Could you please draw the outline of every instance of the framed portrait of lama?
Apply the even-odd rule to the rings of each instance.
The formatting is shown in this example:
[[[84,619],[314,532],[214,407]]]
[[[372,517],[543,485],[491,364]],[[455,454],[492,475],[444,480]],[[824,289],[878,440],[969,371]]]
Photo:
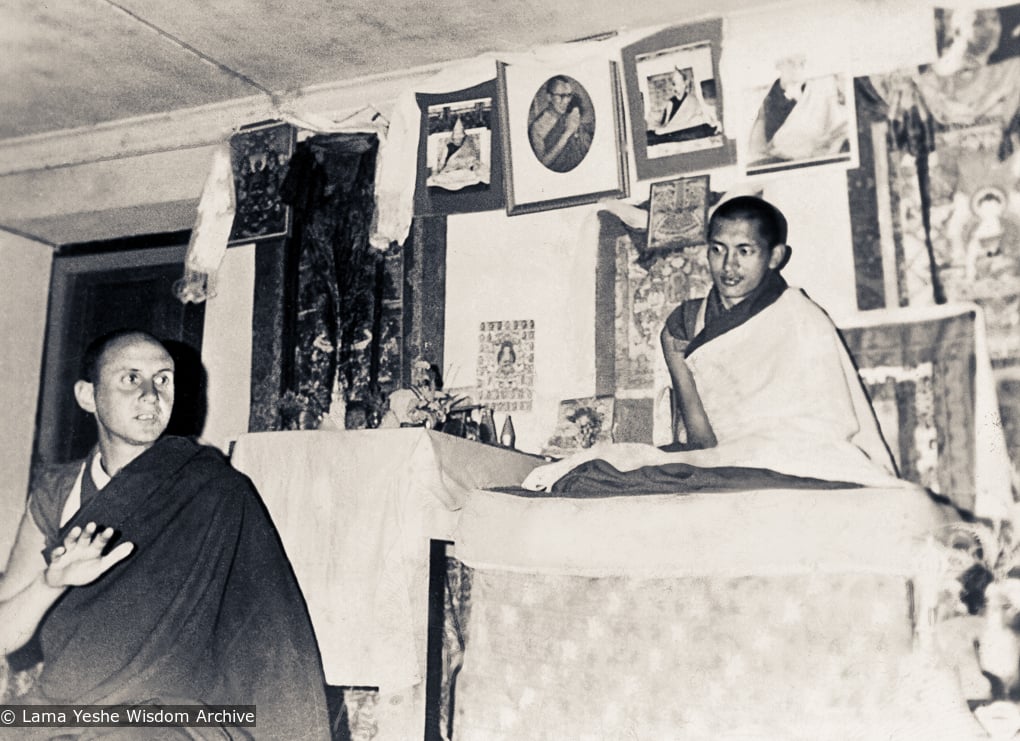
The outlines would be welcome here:
[[[718,69],[721,39],[721,20],[716,19],[665,29],[622,49],[624,80],[630,117],[630,135],[638,179],[645,179],[701,171],[732,164],[736,156],[735,144],[723,120],[722,88]]]
[[[607,197],[626,197],[628,190],[625,153],[622,143],[622,104],[616,63],[600,59],[553,65],[533,63],[498,64],[497,80],[505,165],[506,212],[511,215],[596,202]]]
[[[501,209],[504,204],[502,147],[497,112],[496,83],[494,79],[469,88],[440,94],[415,94],[421,113],[417,174],[414,203],[416,215],[440,215]]]

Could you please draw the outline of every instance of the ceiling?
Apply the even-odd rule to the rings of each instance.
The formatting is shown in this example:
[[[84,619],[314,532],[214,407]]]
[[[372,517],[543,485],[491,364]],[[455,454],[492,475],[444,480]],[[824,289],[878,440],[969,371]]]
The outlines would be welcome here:
[[[616,29],[661,25],[704,15],[704,4],[695,0],[555,0],[426,0],[37,0],[0,0],[0,140],[81,127],[264,94],[292,93],[312,86],[472,57],[487,52],[524,50],[533,46],[583,38]],[[715,0],[711,11],[721,14],[751,4],[754,0]]]

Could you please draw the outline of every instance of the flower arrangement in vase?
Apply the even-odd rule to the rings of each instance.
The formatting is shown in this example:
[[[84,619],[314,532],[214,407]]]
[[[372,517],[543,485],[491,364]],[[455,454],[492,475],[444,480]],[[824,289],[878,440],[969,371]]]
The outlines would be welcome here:
[[[412,367],[412,381],[410,389],[400,389],[391,393],[389,403],[396,422],[403,426],[421,426],[431,429],[441,429],[454,409],[463,402],[468,401],[468,396],[454,396],[442,390],[443,383],[441,374],[437,366],[425,360],[416,360]]]

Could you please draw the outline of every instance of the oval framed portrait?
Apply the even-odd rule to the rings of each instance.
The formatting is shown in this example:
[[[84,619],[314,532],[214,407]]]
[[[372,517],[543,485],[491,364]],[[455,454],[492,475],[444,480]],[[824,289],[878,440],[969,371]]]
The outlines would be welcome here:
[[[540,163],[547,169],[557,173],[565,173],[574,170],[585,158],[591,148],[596,126],[595,110],[590,95],[583,85],[570,75],[556,74],[544,81],[535,93],[531,101],[528,124],[528,136],[532,151]]]
[[[512,64],[497,62],[497,100],[495,104],[505,159],[504,176],[507,214],[512,215],[597,202],[606,198],[626,197],[628,192],[627,159],[622,141],[623,108],[616,62],[585,57],[568,63],[523,62]]]

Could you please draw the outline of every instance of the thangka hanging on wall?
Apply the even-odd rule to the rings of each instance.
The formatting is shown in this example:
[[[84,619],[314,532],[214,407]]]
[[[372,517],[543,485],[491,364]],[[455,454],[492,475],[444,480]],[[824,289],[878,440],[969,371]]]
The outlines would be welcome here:
[[[709,177],[704,175],[691,178],[681,178],[651,184],[647,238],[647,251],[670,251],[704,245],[709,203]]]
[[[615,374],[617,390],[647,390],[650,397],[654,392],[656,364],[660,362],[661,352],[659,336],[667,315],[682,301],[707,295],[712,284],[704,244],[673,252],[644,258],[635,247],[629,236],[621,236],[616,240],[615,323]]]
[[[239,242],[287,236],[290,230],[290,207],[281,200],[280,189],[295,147],[296,129],[287,123],[272,122],[242,129],[231,137],[230,143],[236,193],[236,210],[230,242]]]
[[[934,64],[884,78],[891,130],[910,133],[912,123],[926,120],[932,130],[920,152],[909,137],[904,146],[895,135],[892,140],[908,151],[892,150],[889,156],[893,250],[901,304],[930,303],[936,293],[948,301],[971,300],[983,306],[990,358],[997,371],[1000,409],[1014,470],[1020,472],[1020,412],[1010,379],[1020,361],[1020,106],[1020,4],[996,8],[938,8],[934,11],[938,57]],[[930,230],[925,228],[925,215],[930,216]],[[911,91],[902,81],[915,85]]]
[[[927,172],[919,171],[919,162],[911,152],[891,150],[889,164],[896,271],[901,305],[930,302],[936,292],[949,301],[973,300],[984,307],[990,357],[996,367],[1020,365],[1020,155],[1020,122],[1017,117],[1020,100],[1020,63],[1014,31],[1020,24],[1020,6],[970,11],[936,9],[939,59],[913,75],[915,108],[931,112],[933,150],[926,160]],[[926,231],[923,218],[926,198],[930,217],[930,230]],[[930,238],[931,259],[925,239]],[[904,88],[888,84],[894,92]]]
[[[534,343],[535,321],[530,319],[486,321],[480,322],[477,374],[479,391],[478,403],[498,411],[511,412],[532,410],[534,379]]]
[[[988,124],[943,131],[936,134],[936,156],[930,157],[931,239],[939,281],[948,301],[972,300],[984,307],[989,351],[994,366],[1020,365],[1020,151],[1003,161],[997,157],[1002,136],[1002,125]],[[898,267],[901,291],[905,291],[908,303],[924,302],[932,291],[913,156],[895,152],[891,172],[896,193],[902,242]]]

